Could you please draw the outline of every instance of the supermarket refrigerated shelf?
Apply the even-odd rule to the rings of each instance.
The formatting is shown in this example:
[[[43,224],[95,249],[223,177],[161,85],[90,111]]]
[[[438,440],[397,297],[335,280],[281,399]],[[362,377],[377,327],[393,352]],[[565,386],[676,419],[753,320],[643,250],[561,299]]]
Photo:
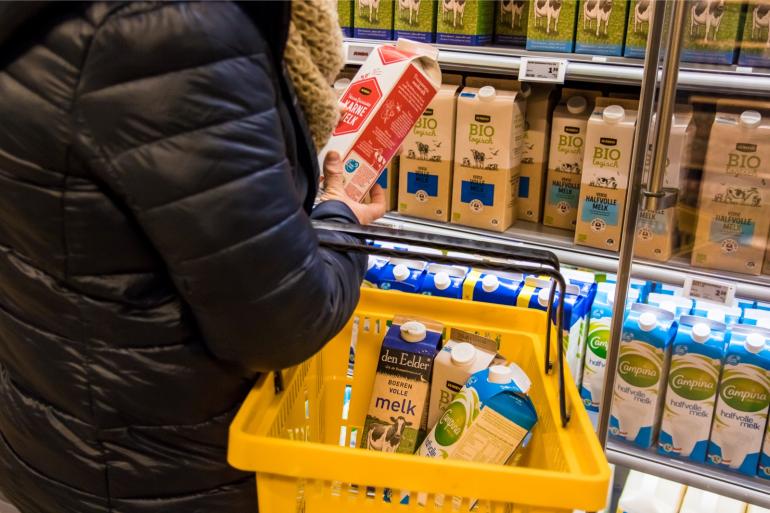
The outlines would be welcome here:
[[[754,478],[704,465],[687,462],[666,457],[653,452],[615,442],[609,441],[607,445],[606,453],[608,461],[617,465],[649,474],[728,497],[766,508],[770,508],[770,481]]]
[[[562,263],[572,266],[592,269],[597,271],[615,273],[618,267],[618,253],[575,245],[572,232],[523,221],[518,221],[505,232],[499,233],[452,224],[415,218],[392,212],[387,214],[380,223],[396,228],[402,228],[444,235],[467,237],[479,240],[504,241],[514,245],[525,245],[549,250],[555,253]],[[667,262],[656,262],[636,259],[633,268],[633,277],[642,279],[660,281],[674,285],[682,285],[688,276],[694,276],[727,281],[736,285],[736,296],[743,298],[770,302],[770,276],[756,276],[697,268],[691,266],[689,259],[682,257],[678,257]]]
[[[567,60],[566,80],[626,85],[640,85],[643,73],[643,61],[639,59],[573,54],[527,52],[523,49],[490,46],[480,47],[445,45],[435,45],[440,49],[439,62],[444,69],[469,72],[517,75],[522,57],[545,57]],[[754,96],[770,96],[770,69],[756,69],[738,66],[724,66],[683,63],[679,69],[679,89],[706,91],[710,93],[747,94]],[[345,58],[348,65],[360,65],[375,46],[384,42],[349,38],[344,43]]]

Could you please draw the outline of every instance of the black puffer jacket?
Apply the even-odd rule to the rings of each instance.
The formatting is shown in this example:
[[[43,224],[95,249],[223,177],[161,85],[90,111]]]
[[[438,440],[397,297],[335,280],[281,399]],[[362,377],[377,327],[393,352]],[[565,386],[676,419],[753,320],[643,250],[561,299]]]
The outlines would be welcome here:
[[[25,513],[239,513],[256,510],[254,477],[229,468],[225,460],[227,427],[258,372],[292,365],[313,354],[344,325],[357,300],[365,258],[320,250],[309,216],[318,177],[313,148],[281,64],[290,4],[272,4],[196,3],[0,4],[0,489]],[[328,202],[315,209],[311,217],[356,222],[343,203]]]

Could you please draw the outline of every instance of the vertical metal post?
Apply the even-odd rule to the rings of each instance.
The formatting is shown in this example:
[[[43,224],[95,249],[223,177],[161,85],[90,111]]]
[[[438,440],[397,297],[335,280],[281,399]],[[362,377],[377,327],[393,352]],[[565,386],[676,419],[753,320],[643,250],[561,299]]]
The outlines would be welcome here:
[[[605,374],[597,434],[602,444],[605,448],[617,365],[617,356],[620,343],[628,287],[632,262],[636,223],[642,190],[641,184],[648,148],[648,136],[658,76],[659,61],[665,14],[665,0],[657,0],[651,3],[652,10],[647,41],[643,76],[629,183],[627,191],[621,243],[618,266],[610,339],[607,349]]]

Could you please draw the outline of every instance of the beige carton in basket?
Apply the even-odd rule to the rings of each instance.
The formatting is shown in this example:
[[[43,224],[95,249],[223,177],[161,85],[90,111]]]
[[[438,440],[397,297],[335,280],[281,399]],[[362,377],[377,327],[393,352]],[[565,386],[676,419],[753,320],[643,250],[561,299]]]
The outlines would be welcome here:
[[[363,199],[389,161],[393,158],[405,138],[439,89],[441,82],[441,73],[437,62],[438,50],[432,46],[401,39],[395,46],[383,45],[374,49],[361,67],[340,99],[340,104],[347,109],[334,131],[330,140],[318,156],[321,162],[329,151],[336,151],[342,156],[344,173],[343,178],[346,192],[352,199],[359,201]]]

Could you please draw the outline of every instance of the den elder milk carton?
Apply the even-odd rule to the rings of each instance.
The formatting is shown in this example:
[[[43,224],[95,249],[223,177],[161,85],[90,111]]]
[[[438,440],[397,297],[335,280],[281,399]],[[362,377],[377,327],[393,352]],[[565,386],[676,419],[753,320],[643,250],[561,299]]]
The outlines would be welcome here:
[[[691,264],[697,266],[756,275],[760,274],[770,225],[770,187],[766,186],[770,178],[770,118],[764,117],[758,112],[749,110],[739,113],[718,112],[713,122],[701,183],[698,218]]]
[[[345,191],[353,200],[360,201],[377,180],[381,172],[396,153],[402,142],[440,88],[441,74],[437,61],[437,50],[431,46],[400,39],[395,46],[382,45],[376,48],[363,64],[340,99],[340,103],[346,110],[333,132],[330,140],[319,156],[321,163],[329,151],[337,151],[343,160]]]
[[[597,106],[589,119],[586,134],[586,148],[583,164],[575,239],[577,244],[615,251],[619,249],[623,221],[626,192],[629,176],[636,120],[636,110],[630,110],[617,103],[622,101],[614,98],[608,98],[609,105],[597,102]]]
[[[535,222],[539,222],[542,216],[543,194],[545,188],[550,136],[551,132],[551,114],[554,108],[555,90],[551,85],[536,85],[531,87],[527,84],[522,84],[522,93],[526,98],[527,104],[523,145],[522,150],[522,159],[517,202],[517,219]]]
[[[384,452],[396,452],[412,454],[421,442],[427,429],[427,418],[430,383],[435,355],[441,344],[443,326],[432,321],[422,320],[410,320],[404,317],[396,317],[384,338],[378,362],[371,399],[362,437],[362,447]]]
[[[516,220],[516,198],[520,171],[526,104],[518,90],[518,82],[507,81],[507,91],[491,85],[480,87],[465,87],[458,96],[452,210],[452,222],[459,224],[503,232]],[[505,81],[497,81],[498,87]]]
[[[451,197],[452,174],[454,153],[454,132],[456,108],[456,97],[461,77],[453,78],[455,82],[443,84],[438,92],[412,128],[403,143],[399,189],[399,212],[412,216],[445,222],[449,220]],[[445,80],[451,77],[445,76]]]

